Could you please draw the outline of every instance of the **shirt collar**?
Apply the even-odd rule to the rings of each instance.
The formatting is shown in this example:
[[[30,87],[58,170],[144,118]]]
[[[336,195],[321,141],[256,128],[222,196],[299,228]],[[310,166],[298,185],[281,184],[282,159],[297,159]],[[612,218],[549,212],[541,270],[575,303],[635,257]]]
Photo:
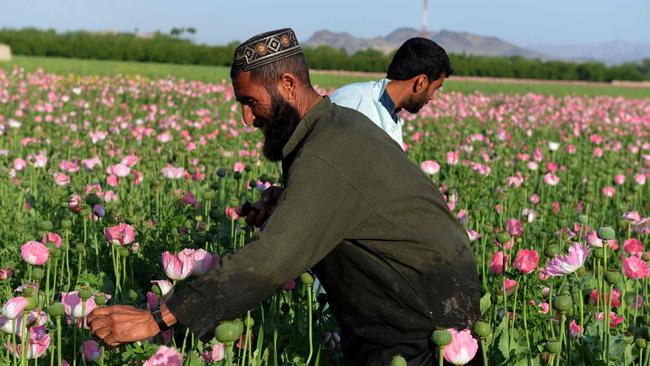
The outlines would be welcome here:
[[[328,96],[324,96],[311,108],[310,108],[296,127],[288,141],[283,148],[283,159],[293,152],[304,138],[308,135],[320,117],[326,113],[331,109],[332,104]]]
[[[394,111],[392,110],[395,108],[395,104],[384,86],[384,89],[379,98],[379,102],[388,112],[391,117],[394,121],[394,122],[398,122],[399,118],[398,112],[399,113],[401,109],[401,108]]]

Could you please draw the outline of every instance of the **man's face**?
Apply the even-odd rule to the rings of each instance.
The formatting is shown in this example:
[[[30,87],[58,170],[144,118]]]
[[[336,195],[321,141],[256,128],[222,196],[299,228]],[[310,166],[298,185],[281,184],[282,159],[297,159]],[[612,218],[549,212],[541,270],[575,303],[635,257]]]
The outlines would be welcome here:
[[[415,93],[411,94],[409,99],[405,102],[403,108],[411,113],[416,113],[429,102],[429,101],[433,99],[434,94],[438,89],[442,87],[445,77],[443,73],[440,78],[429,83],[419,93]]]
[[[263,153],[270,161],[278,161],[282,159],[282,149],[289,139],[295,128],[301,119],[297,109],[284,99],[277,90],[268,91],[262,83],[251,79],[250,72],[242,72],[233,81],[234,90],[237,100],[241,103],[244,123],[248,126],[252,125],[262,131],[265,137]]]

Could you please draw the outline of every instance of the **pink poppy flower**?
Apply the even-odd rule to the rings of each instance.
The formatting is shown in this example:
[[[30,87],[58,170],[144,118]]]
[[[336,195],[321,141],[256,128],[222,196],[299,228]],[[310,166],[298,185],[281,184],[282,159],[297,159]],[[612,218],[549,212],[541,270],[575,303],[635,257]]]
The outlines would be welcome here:
[[[521,236],[523,232],[523,227],[520,221],[512,218],[507,220],[506,227],[508,233],[512,236]]]
[[[505,290],[507,295],[511,295],[518,283],[517,281],[507,278],[505,280]]]
[[[434,175],[438,173],[440,169],[440,165],[436,162],[431,160],[427,160],[423,162],[422,162],[420,166],[422,171],[427,174],[430,175]]]
[[[201,358],[206,362],[215,363],[213,362],[218,362],[224,359],[225,356],[224,351],[224,345],[221,343],[217,342],[207,351],[203,352]]]
[[[87,362],[94,362],[100,360],[101,356],[101,352],[99,344],[93,340],[88,340],[83,343],[81,350],[83,357]]]
[[[70,177],[62,173],[58,172],[54,175],[54,183],[60,186],[66,186],[70,184]]]
[[[590,250],[588,246],[576,242],[569,248],[569,252],[567,256],[558,255],[548,261],[545,269],[545,273],[550,276],[561,276],[575,272],[577,270],[584,265]]]
[[[494,273],[495,274],[503,274],[505,268],[507,270],[507,266],[508,260],[506,255],[506,259],[504,262],[504,255],[503,251],[498,251],[493,254],[491,261],[490,268],[490,272]]]
[[[213,268],[218,267],[219,263],[219,255],[213,255],[202,249],[199,249],[194,251],[192,255],[194,260],[196,264],[192,274],[198,276],[202,275],[207,272]]]
[[[626,277],[634,279],[642,279],[648,277],[650,274],[650,269],[647,263],[642,259],[636,256],[632,256],[623,259],[622,261],[623,271]]]
[[[646,176],[642,174],[636,174],[634,177],[635,182],[639,185],[645,185],[646,181]]]
[[[180,179],[184,177],[186,170],[182,167],[173,167],[173,166],[168,164],[168,165],[161,170],[162,175],[167,179],[174,180]]]
[[[127,224],[122,223],[115,226],[104,229],[104,234],[106,238],[111,244],[120,246],[129,244],[133,242],[135,235],[134,228]]]
[[[9,319],[16,319],[20,315],[21,315],[23,311],[28,304],[28,300],[25,297],[20,296],[9,299],[3,306],[2,311],[2,315]]]
[[[519,270],[523,274],[527,274],[535,270],[538,264],[539,260],[539,253],[535,250],[521,249],[517,254],[513,266]]]
[[[598,235],[597,232],[592,230],[588,233],[587,238],[587,243],[592,246],[595,247],[603,247],[603,242]]]
[[[23,259],[28,263],[32,265],[43,265],[47,261],[49,256],[49,252],[47,248],[42,243],[35,241],[29,241],[21,247],[21,254]]]
[[[607,304],[610,300],[610,294],[605,294],[604,298],[598,294],[598,290],[594,289],[590,294],[589,303],[595,306],[598,305],[603,300],[602,304]],[[614,289],[611,293],[611,306],[614,308],[620,307],[621,303],[621,291],[618,289]]]
[[[164,346],[160,346],[154,355],[149,358],[142,366],[181,366],[183,363],[183,355],[177,352],[176,349]]]
[[[616,190],[614,187],[610,186],[606,186],[601,189],[601,194],[606,197],[610,198],[614,196],[616,192]]]
[[[624,249],[628,254],[633,255],[639,256],[643,254],[644,250],[643,243],[639,240],[635,238],[632,238],[625,240],[623,245]]]
[[[614,182],[616,185],[620,185],[624,184],[626,179],[625,176],[626,175],[619,174],[614,177]]]
[[[165,251],[162,255],[162,262],[165,273],[171,280],[182,280],[188,277],[193,271],[196,264],[192,255],[193,251],[189,249],[185,249],[175,255]]]
[[[624,321],[624,317],[620,317],[615,314],[617,313],[611,312],[610,313],[610,326],[611,328],[615,328],[616,326]],[[604,321],[604,312],[600,312],[597,316],[597,320]]]
[[[552,186],[559,184],[560,180],[561,179],[557,176],[551,173],[546,173],[548,174],[545,174],[543,179],[545,184]]]
[[[447,362],[456,365],[463,365],[469,363],[475,356],[478,350],[478,342],[473,338],[469,329],[466,329],[459,332],[453,328],[448,330],[452,335],[452,342],[444,348],[444,357]]]
[[[62,243],[62,239],[58,234],[51,232],[47,232],[43,237],[41,240],[42,244],[46,245],[49,243],[53,243],[57,248],[61,248]]]
[[[456,150],[457,151],[451,151],[447,152],[446,157],[446,163],[450,165],[457,165],[459,161],[459,159],[460,151]]]
[[[582,329],[580,325],[577,324],[575,320],[572,320],[570,323],[569,327],[570,329],[570,336],[573,337],[580,337],[582,333]]]
[[[35,359],[39,358],[43,355],[50,345],[50,335],[46,331],[44,326],[39,326],[29,328],[29,338],[27,342],[27,351],[25,357],[27,359]],[[8,343],[8,351],[17,358],[22,358],[22,344],[19,343],[15,345]]]

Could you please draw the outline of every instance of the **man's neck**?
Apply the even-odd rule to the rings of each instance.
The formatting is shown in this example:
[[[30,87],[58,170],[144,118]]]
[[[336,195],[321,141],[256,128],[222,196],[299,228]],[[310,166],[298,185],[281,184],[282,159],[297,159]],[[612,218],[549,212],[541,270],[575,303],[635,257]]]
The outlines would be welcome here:
[[[301,119],[304,118],[305,114],[315,105],[320,101],[321,97],[313,88],[309,88],[304,94],[305,95],[296,101],[296,108],[299,113]]]
[[[401,109],[403,103],[406,98],[407,92],[401,82],[397,80],[389,80],[385,87],[386,92],[393,102],[394,104],[393,110],[389,112],[393,113],[397,110]]]

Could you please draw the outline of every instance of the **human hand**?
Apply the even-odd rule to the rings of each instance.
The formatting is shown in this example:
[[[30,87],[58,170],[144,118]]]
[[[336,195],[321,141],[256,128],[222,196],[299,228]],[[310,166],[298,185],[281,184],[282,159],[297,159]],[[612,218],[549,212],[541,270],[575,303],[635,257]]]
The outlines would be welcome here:
[[[102,340],[111,347],[119,346],[124,343],[146,340],[158,334],[160,329],[153,316],[149,311],[136,308],[131,306],[119,305],[104,307],[94,309],[88,316],[87,320],[91,329],[91,333]]]
[[[238,209],[238,215],[246,217],[246,221],[249,226],[261,227],[271,215],[277,205],[279,198],[283,192],[283,188],[276,186],[271,186],[263,191],[261,199],[251,205],[249,204],[245,205]]]

